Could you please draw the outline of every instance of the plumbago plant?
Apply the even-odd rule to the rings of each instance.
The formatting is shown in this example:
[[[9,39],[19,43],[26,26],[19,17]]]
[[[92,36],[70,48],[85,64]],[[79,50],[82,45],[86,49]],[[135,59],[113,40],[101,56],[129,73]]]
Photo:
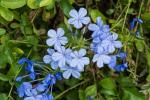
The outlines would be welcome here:
[[[69,80],[70,79],[77,78],[77,80],[85,80],[84,82],[92,81],[92,78],[83,78],[82,73],[88,74],[92,72],[94,79],[94,85],[90,86],[86,88],[86,95],[81,98],[91,100],[95,98],[100,99],[100,95],[97,90],[97,85],[96,81],[99,80],[98,77],[101,78],[101,72],[99,72],[103,67],[107,67],[114,72],[120,73],[128,68],[128,64],[126,61],[127,53],[122,50],[123,44],[119,41],[117,33],[110,31],[109,25],[104,24],[100,16],[96,18],[96,23],[92,23],[92,21],[87,14],[87,10],[84,8],[80,8],[79,11],[72,9],[68,14],[72,17],[67,20],[70,25],[70,33],[72,36],[72,40],[77,39],[77,40],[81,38],[84,42],[89,42],[86,47],[82,44],[77,48],[74,47],[74,45],[69,44],[70,40],[66,35],[65,37],[65,32],[63,28],[51,29],[47,32],[48,38],[45,43],[50,47],[47,50],[47,54],[43,58],[44,63],[41,63],[24,58],[20,59],[18,63],[22,65],[26,63],[25,69],[27,73],[23,75],[16,78],[16,81],[21,83],[17,88],[18,96],[23,98],[25,100],[54,100],[54,95],[56,95],[56,99],[62,95],[52,94],[55,90],[55,84],[58,83],[58,84],[65,79]],[[107,85],[108,84],[113,85],[113,80],[107,78],[100,84],[105,86],[103,92],[115,96],[115,91],[116,91],[114,87],[108,86],[108,91],[104,81],[108,81]],[[92,34],[90,39],[84,37],[84,33],[89,32]],[[29,78],[29,81],[24,81],[24,78]],[[81,89],[79,92],[84,93]],[[75,31],[72,30],[75,29]]]
[[[0,0],[0,76],[0,100],[148,100],[150,97],[150,41],[149,35],[150,29],[149,25],[150,23],[150,0]]]

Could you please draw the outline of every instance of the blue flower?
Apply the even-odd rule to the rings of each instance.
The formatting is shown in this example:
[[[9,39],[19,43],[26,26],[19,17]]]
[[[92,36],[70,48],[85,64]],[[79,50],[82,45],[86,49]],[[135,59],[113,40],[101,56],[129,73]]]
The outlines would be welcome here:
[[[28,89],[32,89],[32,87],[31,83],[27,82],[23,82],[17,89],[19,96],[20,97],[24,97],[25,95],[25,91]]]
[[[72,50],[68,48],[69,49],[65,49],[65,48],[66,47],[62,46],[56,49],[58,51],[54,53],[53,52],[52,59],[57,62],[58,62],[58,66],[61,67],[65,66],[67,62],[68,63],[69,63],[71,59],[70,53],[71,55]]]
[[[108,52],[100,49],[99,48],[96,54],[95,54],[92,61],[95,62],[97,62],[97,67],[101,68],[105,65],[103,64],[109,64],[111,60],[111,58],[108,54]]]
[[[116,55],[116,56],[122,59],[122,60],[125,59],[126,59],[127,55],[127,53],[125,52],[121,52]]]
[[[47,49],[48,55],[46,55],[43,57],[43,61],[47,64],[50,64],[52,68],[53,69],[57,69],[58,67],[58,62],[53,60],[52,58],[52,54],[56,51],[53,49],[49,49],[51,48]]]
[[[64,30],[62,28],[58,28],[57,31],[56,31],[52,29],[49,30],[48,33],[49,38],[46,40],[47,45],[50,46],[54,46],[55,49],[61,46],[61,45],[65,45],[68,41],[67,37],[64,36]]]
[[[48,74],[43,81],[44,84],[49,85],[54,85],[56,83],[56,79],[54,75],[50,74]]]
[[[71,17],[68,21],[68,23],[74,25],[75,28],[80,29],[83,25],[83,24],[87,25],[90,21],[90,18],[85,16],[87,15],[87,10],[84,8],[80,8],[78,13],[75,9],[72,9],[69,13],[69,14],[72,18]]]
[[[111,59],[109,64],[108,65],[109,68],[114,69],[114,68],[116,65],[117,59],[116,55],[112,56],[111,55]]]
[[[45,94],[44,92],[42,100],[54,100],[54,98],[52,94]]]
[[[110,31],[108,30],[110,30],[108,25],[103,25],[103,20],[102,22],[101,17],[97,17],[97,19],[96,24],[89,24],[88,29],[91,31],[93,31],[92,37],[94,37],[103,33],[106,33]]]
[[[109,68],[113,69],[120,72],[120,71],[124,71],[127,67],[126,59],[127,55],[125,52],[121,52],[116,55],[112,56],[111,55],[111,60],[109,64],[108,63]],[[117,59],[120,58],[121,59],[123,64],[121,64],[117,65]]]
[[[19,82],[24,78],[22,76],[18,76],[16,79],[17,82]]]
[[[84,66],[89,64],[90,62],[88,57],[84,57],[86,54],[86,50],[84,49],[80,49],[79,51],[75,51],[72,53],[71,54],[72,59],[70,64],[72,67],[76,67],[80,70],[83,71],[84,70]]]
[[[35,96],[25,97],[24,100],[43,100],[43,96],[41,95],[37,95]]]
[[[44,92],[47,87],[47,85],[45,84],[39,84],[36,86],[36,90],[40,92]]]
[[[78,68],[69,66],[64,66],[66,67],[62,67],[61,70],[65,71],[63,73],[63,77],[66,79],[68,79],[72,76],[76,78],[79,78],[80,76],[80,70]]]
[[[29,88],[25,90],[25,91],[26,96],[30,96],[28,97],[33,96],[37,95],[37,90],[35,89]]]
[[[137,21],[140,25],[141,24],[143,23],[143,20],[139,18],[133,18],[133,19],[130,23],[130,30],[133,30],[135,27]]]
[[[115,50],[115,48],[121,48],[122,47],[122,43],[119,41],[117,41],[118,36],[119,35],[115,33],[111,35],[107,37],[108,38],[104,40],[103,39],[102,44],[104,48],[106,47],[107,48],[109,53],[113,53]]]
[[[62,80],[62,73],[61,72],[57,72],[56,74],[55,72],[55,76],[57,80]]]
[[[127,63],[123,63],[123,64],[118,65],[113,68],[118,72],[121,72],[128,68],[128,67]]]
[[[23,58],[19,60],[18,63],[22,65],[25,63],[27,63],[26,70],[30,73],[29,76],[32,80],[34,80],[36,76],[35,72],[34,71],[34,67],[33,69],[34,65],[34,62],[33,62],[26,58]]]

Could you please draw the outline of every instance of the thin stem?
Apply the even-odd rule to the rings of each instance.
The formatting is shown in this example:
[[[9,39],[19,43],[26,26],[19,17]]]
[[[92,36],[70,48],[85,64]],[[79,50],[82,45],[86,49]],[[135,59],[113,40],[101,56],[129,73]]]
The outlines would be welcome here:
[[[11,88],[7,97],[7,100],[9,100],[9,99],[11,96],[12,91],[14,86],[16,77],[17,77],[22,69],[23,65],[21,65],[21,67],[17,72],[14,78],[14,82],[11,84]],[[28,52],[27,59],[29,57],[32,51],[32,49],[30,49],[29,54]]]
[[[128,0],[128,4],[126,13],[125,14],[124,20],[122,28],[122,32],[123,32],[126,20],[129,9],[131,4],[131,0]]]
[[[138,62],[139,60],[139,53],[138,51],[136,58],[136,62],[134,71],[135,77],[137,73]],[[136,77],[135,78],[136,80]]]
[[[90,81],[89,79],[84,81],[80,83],[79,83],[68,89],[64,91],[55,97],[55,100],[59,98],[66,93],[75,88],[81,85]]]

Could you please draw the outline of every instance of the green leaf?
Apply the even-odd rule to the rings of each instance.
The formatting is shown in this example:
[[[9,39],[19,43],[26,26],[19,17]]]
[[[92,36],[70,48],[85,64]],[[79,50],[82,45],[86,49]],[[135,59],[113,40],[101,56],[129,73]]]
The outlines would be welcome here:
[[[0,100],[7,100],[7,95],[3,93],[1,94],[0,95]]]
[[[116,86],[115,82],[111,79],[113,78],[103,78],[105,79],[101,80],[99,84],[102,88],[100,89],[101,93],[105,94],[106,95],[111,95],[115,96],[116,94],[116,88],[115,90]]]
[[[55,1],[56,0],[42,0],[39,5],[41,7],[46,6],[50,6],[52,9],[54,7]]]
[[[145,20],[150,20],[150,13],[146,13],[142,14],[142,19]]]
[[[96,95],[97,91],[96,85],[94,84],[95,85],[88,86],[85,90],[86,97],[87,96],[91,96]]]
[[[6,32],[7,31],[3,28],[0,28],[0,36],[5,34]]]
[[[69,2],[68,0],[61,0],[60,2],[60,6],[64,13],[67,17],[71,17],[69,15],[70,10],[73,8]]]
[[[138,38],[135,42],[136,47],[139,52],[143,52],[145,47],[144,42],[143,40],[138,40]]]
[[[150,51],[146,49],[146,53],[145,51],[146,55],[146,57],[148,66],[150,66]]]
[[[93,21],[96,22],[97,17],[101,17],[103,21],[106,21],[106,17],[97,9],[89,9],[89,13]]]
[[[125,88],[123,89],[124,93],[124,94],[121,100],[146,100],[144,94],[143,94],[139,92],[138,91],[137,89],[133,88]]]
[[[82,100],[87,100],[86,97],[84,90],[79,90],[79,99]]]
[[[25,5],[27,0],[1,0],[0,5],[1,3],[1,6],[8,8],[14,9],[19,8]]]
[[[2,7],[0,7],[0,14],[4,19],[8,21],[12,21],[13,20],[14,16],[13,12],[6,8]]]
[[[8,76],[1,73],[0,74],[0,80],[3,81],[9,81],[10,79]]]
[[[30,9],[35,9],[39,7],[38,2],[37,4],[36,0],[28,0],[27,3],[28,7],[32,8]]]
[[[100,81],[100,84],[102,88],[107,89],[115,89],[116,86],[113,80],[111,79],[113,78],[104,78],[104,79]]]

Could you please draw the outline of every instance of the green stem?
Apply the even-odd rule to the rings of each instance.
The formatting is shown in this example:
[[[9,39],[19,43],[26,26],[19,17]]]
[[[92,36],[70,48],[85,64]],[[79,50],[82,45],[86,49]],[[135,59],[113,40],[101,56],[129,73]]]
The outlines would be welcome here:
[[[7,97],[7,100],[9,100],[10,97],[11,99],[11,94],[15,84],[15,80],[16,78],[19,74],[22,69],[23,65],[21,67],[17,72],[14,78],[14,80],[12,84],[11,83],[11,88]],[[32,51],[32,49],[30,49],[29,54],[28,52],[27,59],[29,57]]]
[[[64,91],[55,97],[55,100],[59,98],[66,93],[75,88],[81,85],[90,81],[89,79],[84,81],[80,83],[79,83],[68,89]]]
[[[125,14],[124,20],[122,28],[122,32],[123,32],[126,20],[129,9],[131,4],[131,0],[128,0],[128,4],[126,13]]]

